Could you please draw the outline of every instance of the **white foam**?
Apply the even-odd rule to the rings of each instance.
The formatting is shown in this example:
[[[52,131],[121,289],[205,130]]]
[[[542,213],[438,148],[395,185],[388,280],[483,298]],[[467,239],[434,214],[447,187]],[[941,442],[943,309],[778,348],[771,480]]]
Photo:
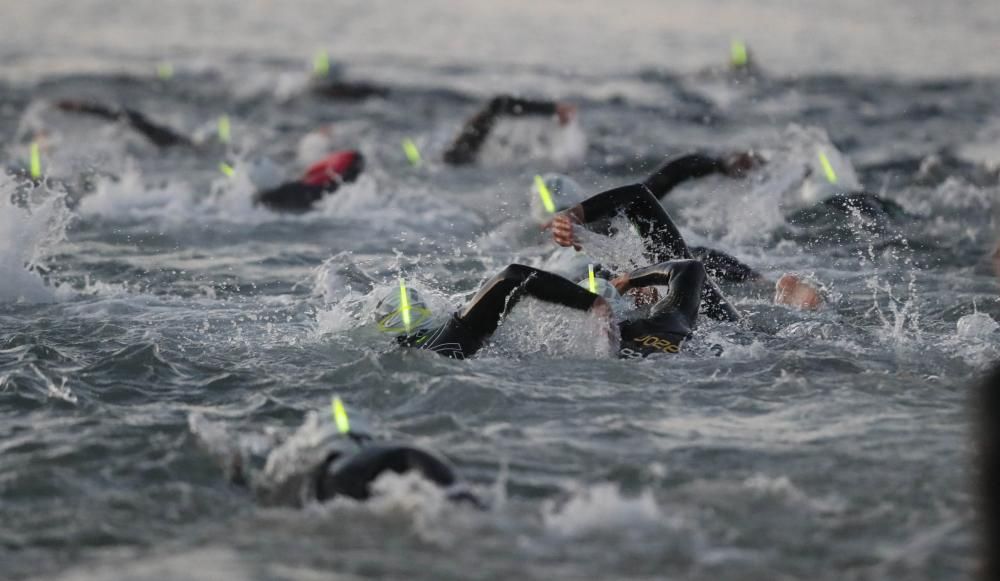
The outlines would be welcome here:
[[[957,335],[964,338],[985,339],[993,336],[1000,325],[986,313],[977,312],[961,317],[957,322]]]
[[[524,163],[529,160],[547,160],[553,162],[558,166],[566,166],[584,160],[588,144],[586,135],[575,119],[563,127],[553,121],[534,119],[508,119],[497,125],[483,146],[478,157],[481,164],[488,166],[499,166]]]
[[[65,239],[65,230],[72,216],[65,205],[63,195],[35,190],[31,197],[40,199],[23,207],[13,204],[10,197],[16,186],[10,177],[4,176],[0,178],[0,302],[48,302],[56,299],[56,289],[48,284],[33,268],[41,264],[52,253],[54,246]]]
[[[597,532],[643,529],[658,529],[671,521],[660,508],[650,491],[645,490],[635,497],[624,497],[615,484],[605,483],[576,491],[569,500],[560,505],[552,501],[547,501],[543,506],[542,516],[545,527],[550,531],[566,537],[576,538]]]
[[[138,219],[162,216],[188,216],[194,200],[189,190],[181,184],[171,182],[159,188],[147,188],[137,164],[132,158],[126,160],[124,169],[118,179],[102,176],[97,181],[95,192],[81,199],[78,211],[82,216],[115,219],[133,218]]]

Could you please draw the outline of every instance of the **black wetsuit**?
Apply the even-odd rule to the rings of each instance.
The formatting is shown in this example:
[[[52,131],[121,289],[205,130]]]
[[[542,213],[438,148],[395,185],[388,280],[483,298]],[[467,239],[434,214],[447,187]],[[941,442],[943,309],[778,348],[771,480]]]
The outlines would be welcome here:
[[[305,212],[311,209],[313,205],[324,197],[335,192],[341,184],[354,182],[364,170],[365,164],[364,156],[359,151],[354,151],[352,160],[345,171],[321,184],[310,183],[300,180],[285,183],[269,190],[257,192],[254,196],[254,203],[264,206],[271,210],[285,212]]]
[[[399,474],[416,471],[429,481],[444,489],[452,488],[459,482],[454,470],[446,459],[433,452],[407,444],[370,443],[348,453],[338,452],[331,453],[321,467],[316,471],[314,487],[316,499],[322,502],[342,495],[358,500],[365,500],[371,497],[371,485],[379,476],[390,471]],[[448,495],[453,500],[465,500],[481,506],[480,501],[467,490],[453,490]]]
[[[466,121],[458,135],[443,156],[444,162],[453,165],[463,165],[475,162],[479,152],[498,119],[503,116],[517,117],[524,116],[552,116],[557,114],[558,104],[552,101],[538,101],[506,96],[499,96],[492,99],[482,110]]]
[[[370,97],[384,97],[390,92],[386,87],[364,82],[356,82],[340,80],[323,80],[314,82],[311,91],[317,95],[328,99],[348,101],[356,101],[366,99]]]
[[[688,180],[704,177],[715,173],[726,174],[726,165],[722,159],[702,154],[691,154],[664,163],[642,183],[661,201],[677,186]],[[740,283],[763,279],[761,275],[752,268],[731,255],[721,251],[705,247],[689,247],[692,256],[702,261],[710,275],[717,280],[734,283]]]
[[[863,219],[869,227],[877,229],[885,225],[889,220],[907,216],[905,210],[897,203],[866,191],[837,193],[809,208],[797,211],[788,217],[789,223],[797,225],[806,225],[822,221],[832,216],[844,216]],[[668,161],[661,165],[644,183],[662,201],[676,186],[688,180],[700,178],[713,174],[729,175],[725,159],[701,153],[694,153]]]
[[[67,100],[56,102],[57,107],[63,111],[80,113],[94,116],[111,121],[119,121],[127,123],[131,128],[140,133],[158,147],[185,146],[193,146],[193,141],[169,128],[154,122],[140,112],[124,107],[116,108],[97,103]]]
[[[639,358],[655,353],[675,353],[694,328],[703,301],[706,315],[717,319],[735,321],[740,317],[709,278],[702,263],[692,259],[682,238],[666,212],[644,185],[634,184],[599,194],[583,202],[585,222],[597,222],[622,212],[636,227],[646,244],[646,257],[657,264],[630,272],[631,285],[636,288],[646,286],[668,286],[668,292],[650,310],[646,317],[621,323],[619,327],[621,340],[619,354],[623,358]],[[400,337],[399,342],[404,345],[433,351],[445,356],[461,359],[475,354],[493,334],[504,316],[525,296],[583,311],[592,308],[598,296],[563,277],[527,266],[514,264],[508,267],[487,282],[462,312],[454,314],[445,324],[435,329]]]

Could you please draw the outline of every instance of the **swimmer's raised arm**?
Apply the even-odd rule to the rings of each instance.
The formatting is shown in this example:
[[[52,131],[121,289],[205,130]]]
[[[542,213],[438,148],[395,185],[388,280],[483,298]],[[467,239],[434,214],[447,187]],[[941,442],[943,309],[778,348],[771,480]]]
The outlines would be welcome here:
[[[650,175],[643,183],[657,198],[661,200],[677,186],[685,181],[704,177],[714,174],[724,175],[735,178],[743,177],[747,171],[761,164],[763,160],[751,151],[737,153],[724,157],[716,156],[700,153],[690,154],[666,162]]]
[[[533,100],[504,95],[494,98],[482,109],[465,123],[454,141],[444,154],[444,162],[457,166],[474,162],[479,152],[499,118],[506,116],[512,117],[531,116],[557,116],[561,124],[567,124],[575,115],[575,107],[569,104],[545,100]]]
[[[129,124],[136,131],[142,134],[153,143],[159,147],[165,147],[177,145],[193,146],[192,140],[167,127],[154,122],[140,112],[127,108],[120,108],[92,102],[73,100],[62,100],[55,103],[56,108],[65,111],[90,115],[111,121],[122,121]]]

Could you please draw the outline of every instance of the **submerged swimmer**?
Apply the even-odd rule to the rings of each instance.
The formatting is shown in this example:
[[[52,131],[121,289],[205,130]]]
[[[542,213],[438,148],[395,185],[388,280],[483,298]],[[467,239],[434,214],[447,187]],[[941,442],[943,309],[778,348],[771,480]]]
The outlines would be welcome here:
[[[576,109],[573,105],[562,102],[526,99],[504,95],[493,98],[483,109],[467,120],[453,142],[445,152],[443,158],[445,163],[453,165],[467,165],[476,162],[479,153],[498,120],[504,117],[515,118],[529,116],[555,118],[563,127],[574,119]]]
[[[408,443],[376,442],[370,434],[356,428],[354,419],[349,420],[339,399],[333,399],[334,422],[320,420],[314,425],[307,424],[303,429],[316,430],[305,437],[293,436],[278,442],[274,438],[262,446],[259,439],[225,461],[230,477],[234,483],[251,487],[264,503],[301,505],[314,501],[325,502],[341,496],[361,501],[371,498],[376,492],[373,485],[379,477],[390,472],[398,474],[414,473],[443,490],[450,500],[467,501],[479,507],[484,506],[460,480],[450,462],[436,452]]]

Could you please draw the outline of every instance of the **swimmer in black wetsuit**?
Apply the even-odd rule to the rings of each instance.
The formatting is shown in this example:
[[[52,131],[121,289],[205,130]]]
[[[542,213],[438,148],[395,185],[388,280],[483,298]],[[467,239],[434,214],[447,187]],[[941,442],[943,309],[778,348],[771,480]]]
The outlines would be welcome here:
[[[601,193],[556,216],[556,239],[563,245],[575,245],[571,224],[566,238],[566,224],[601,221],[622,212],[637,228],[645,243],[645,256],[653,264],[618,277],[610,282],[621,293],[654,286],[665,286],[669,289],[665,297],[651,297],[652,306],[645,317],[621,322],[617,329],[620,342],[618,353],[622,358],[636,358],[659,352],[676,353],[694,328],[700,310],[713,319],[736,322],[741,317],[708,277],[702,262],[692,259],[682,238],[666,212],[644,186],[636,184]],[[429,350],[454,358],[466,358],[477,352],[495,331],[503,317],[525,296],[583,311],[590,311],[610,321],[611,309],[607,300],[560,276],[516,263],[487,281],[466,307],[442,325],[430,327],[430,313],[416,295],[409,296],[406,301],[386,297],[380,305],[379,329],[398,334],[397,341],[403,345]],[[408,311],[409,323],[403,321]]]
[[[300,179],[262,188],[254,195],[254,203],[276,211],[293,212],[305,212],[321,199],[337,190],[341,184],[355,181],[365,168],[365,161],[361,152],[354,150],[344,150],[331,153],[309,167]],[[65,100],[55,103],[60,110],[92,115],[108,120],[125,122],[159,147],[184,146],[193,147],[197,145],[194,141],[148,119],[145,115],[128,108],[115,108],[100,104],[78,101]]]
[[[399,308],[380,320],[380,327],[399,333],[396,340],[403,346],[429,350],[444,356],[459,359],[470,357],[480,350],[496,330],[502,320],[523,298],[528,297],[586,312],[592,312],[610,323],[611,309],[607,300],[560,276],[524,265],[512,264],[486,282],[478,293],[462,311],[454,314],[442,325],[431,328],[413,328],[405,334],[401,327],[389,327],[389,321],[400,318]],[[623,322],[617,327],[620,338],[619,356],[625,358],[643,357],[656,352],[676,353],[694,328],[707,276],[702,264],[695,260],[679,260],[666,262],[634,271],[611,282],[622,292],[654,285],[669,287],[670,291],[653,306],[645,318]],[[723,299],[708,308],[707,314],[726,319],[737,314]],[[408,300],[411,311],[423,308],[418,298],[411,295]]]
[[[254,444],[222,458],[232,483],[251,487],[264,503],[298,505],[313,501],[325,502],[338,497],[366,500],[373,495],[372,484],[382,475],[389,472],[400,474],[416,472],[429,482],[442,489],[450,500],[468,502],[480,508],[485,506],[460,480],[452,464],[436,452],[407,443],[377,442],[368,434],[354,428],[355,421],[351,420],[351,430],[342,434],[332,423],[311,427],[320,433],[311,433],[309,438],[299,439],[294,437],[279,441],[272,435],[272,441],[262,447],[260,437],[253,440]]]
[[[142,135],[158,147],[186,146],[191,147],[196,144],[190,139],[167,127],[154,122],[142,113],[126,107],[116,108],[98,103],[70,100],[60,100],[54,106],[63,111],[84,114],[115,122],[123,122]]]
[[[445,163],[452,165],[467,165],[476,161],[479,152],[496,123],[502,117],[546,116],[557,118],[561,125],[567,125],[575,116],[575,106],[560,102],[531,100],[504,95],[493,98],[485,107],[465,122],[460,132],[444,154],[443,159]]]
[[[347,150],[332,153],[309,167],[300,179],[258,191],[254,196],[254,203],[276,211],[291,212],[304,212],[310,210],[316,202],[337,190],[341,184],[354,182],[364,170],[365,160],[361,152],[354,150]]]
[[[724,157],[715,156],[701,153],[690,154],[665,162],[643,183],[662,201],[677,185],[686,181],[717,174],[735,178],[745,177],[751,169],[764,163],[763,159],[751,152],[740,152]],[[813,222],[830,213],[857,216],[869,221],[874,225],[882,224],[889,219],[907,216],[900,204],[865,191],[836,193],[812,207],[794,212],[788,219],[791,224],[804,224]]]

